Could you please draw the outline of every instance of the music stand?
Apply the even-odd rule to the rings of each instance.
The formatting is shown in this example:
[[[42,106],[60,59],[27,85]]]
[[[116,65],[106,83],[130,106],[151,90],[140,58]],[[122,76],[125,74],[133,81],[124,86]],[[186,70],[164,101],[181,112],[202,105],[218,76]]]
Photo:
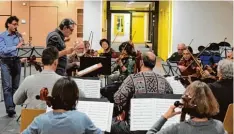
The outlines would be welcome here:
[[[221,58],[227,58],[227,53],[230,51],[232,51],[232,48],[228,46],[220,46],[219,48],[219,52],[221,56]]]
[[[172,63],[168,62],[169,65],[171,69],[172,73],[173,74],[175,74],[172,76],[181,76],[181,73],[179,68],[178,67],[177,63]]]
[[[171,67],[170,66],[167,62],[163,61],[162,60],[161,64],[165,73],[164,77],[165,75],[166,77],[169,76],[174,76],[173,72],[171,71]]]
[[[32,58],[30,57],[40,58],[42,57],[42,53],[44,49],[44,47],[38,46],[36,47],[28,47],[18,48],[17,55],[19,58]],[[26,66],[24,66],[24,79],[26,76]],[[31,63],[30,65],[30,76],[31,74]]]

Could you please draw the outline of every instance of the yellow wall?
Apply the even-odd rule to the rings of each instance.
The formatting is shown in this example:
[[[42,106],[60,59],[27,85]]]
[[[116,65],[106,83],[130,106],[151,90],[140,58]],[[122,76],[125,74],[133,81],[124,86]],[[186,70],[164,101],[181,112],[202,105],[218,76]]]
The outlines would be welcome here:
[[[171,45],[172,39],[171,41],[172,34],[171,30],[172,28],[172,1],[159,1],[159,15],[158,32],[158,56],[165,60],[168,58],[168,54],[171,50]]]

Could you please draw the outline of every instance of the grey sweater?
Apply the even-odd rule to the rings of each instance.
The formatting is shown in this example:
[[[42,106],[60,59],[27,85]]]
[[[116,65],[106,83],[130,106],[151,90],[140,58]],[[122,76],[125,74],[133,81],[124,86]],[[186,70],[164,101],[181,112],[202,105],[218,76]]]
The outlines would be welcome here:
[[[195,122],[191,120],[188,120],[183,122],[177,123],[165,128],[165,129],[160,130],[163,125],[164,125],[167,120],[162,116],[153,126],[147,133],[148,134],[226,134],[225,130],[224,130],[222,122],[221,122],[217,120],[211,119],[206,122]]]
[[[13,97],[14,103],[17,105],[26,104],[27,106],[27,108],[36,109],[46,109],[47,106],[45,102],[40,100],[35,99],[36,95],[40,95],[40,92],[41,88],[45,87],[48,88],[49,92],[49,96],[51,94],[53,86],[58,79],[62,77],[54,72],[55,71],[44,70],[40,73],[36,73],[38,74],[31,75],[25,78],[15,93]],[[80,97],[84,97],[84,93],[80,91]]]

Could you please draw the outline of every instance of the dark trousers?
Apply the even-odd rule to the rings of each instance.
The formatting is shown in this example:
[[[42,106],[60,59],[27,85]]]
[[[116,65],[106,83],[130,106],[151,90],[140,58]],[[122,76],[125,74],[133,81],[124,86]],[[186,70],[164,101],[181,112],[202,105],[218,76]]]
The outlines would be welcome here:
[[[7,114],[10,111],[14,111],[15,109],[15,105],[13,101],[13,96],[16,90],[18,89],[20,81],[21,68],[21,64],[19,59],[18,58],[14,58],[10,59],[11,58],[7,59],[1,59],[0,65],[1,67],[1,71],[2,85],[4,96],[5,106]]]

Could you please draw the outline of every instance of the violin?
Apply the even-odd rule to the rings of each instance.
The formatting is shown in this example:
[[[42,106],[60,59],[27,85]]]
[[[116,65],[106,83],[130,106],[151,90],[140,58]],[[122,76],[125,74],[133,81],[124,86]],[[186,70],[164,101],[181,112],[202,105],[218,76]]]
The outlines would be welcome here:
[[[32,56],[27,58],[28,63],[34,66],[37,71],[41,72],[42,70],[42,66],[41,68],[42,65],[38,62],[36,60],[36,56],[34,55]]]
[[[51,107],[52,105],[51,106],[51,101],[52,97],[48,96],[49,94],[48,88],[44,87],[40,90],[40,95],[36,95],[35,99],[36,98],[38,100],[45,101],[48,106]]]

